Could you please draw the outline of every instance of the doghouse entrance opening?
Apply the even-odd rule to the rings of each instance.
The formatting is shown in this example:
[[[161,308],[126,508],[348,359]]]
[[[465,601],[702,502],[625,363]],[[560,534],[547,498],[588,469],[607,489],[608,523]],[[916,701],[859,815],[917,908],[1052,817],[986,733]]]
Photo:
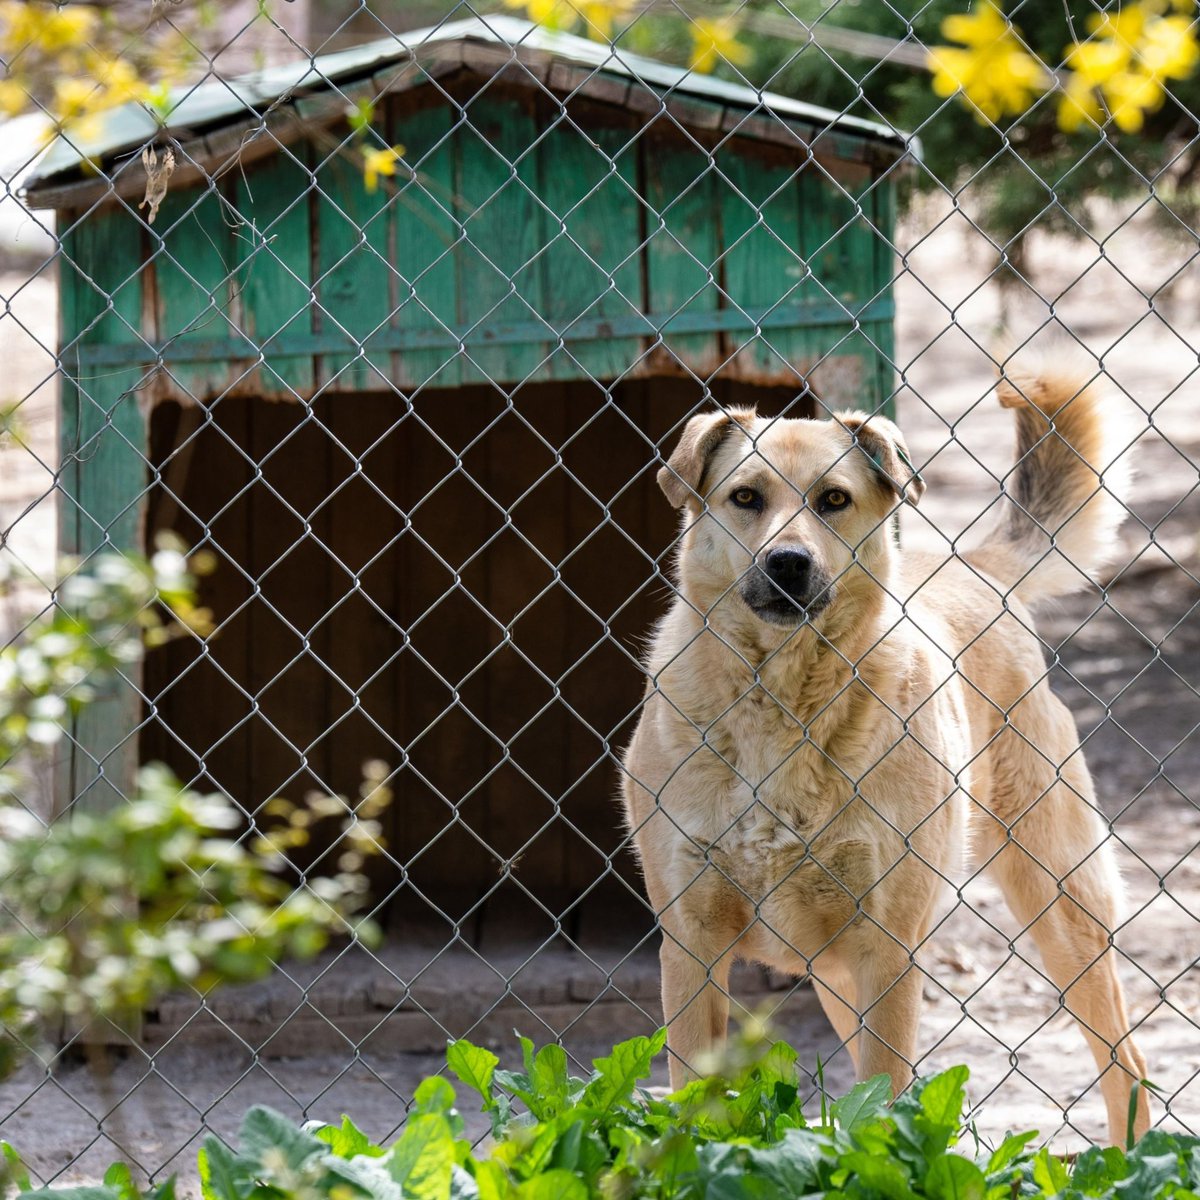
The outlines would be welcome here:
[[[458,925],[471,938],[485,922],[550,934],[559,914],[571,932],[599,922],[637,935],[652,924],[621,830],[614,753],[626,743],[644,686],[636,661],[645,632],[667,604],[666,558],[678,520],[657,488],[655,447],[699,403],[699,388],[684,380],[651,379],[603,389],[576,383],[523,386],[511,401],[488,387],[422,393],[410,402],[397,394],[331,395],[303,404],[228,395],[204,408],[163,401],[152,412],[151,449],[157,471],[147,526],[148,543],[163,529],[215,554],[217,567],[200,585],[218,631],[204,646],[182,639],[149,655],[144,676],[152,716],[141,734],[141,758],[164,760],[195,787],[226,792],[252,814],[274,795],[300,799],[311,790],[357,797],[364,761],[381,760],[391,768],[395,800],[385,819],[386,855],[372,865],[374,896],[393,922],[434,921]],[[757,403],[762,411],[812,416],[812,402],[790,390],[729,383],[715,390],[722,404]],[[299,865],[332,871],[339,851],[319,829]]]

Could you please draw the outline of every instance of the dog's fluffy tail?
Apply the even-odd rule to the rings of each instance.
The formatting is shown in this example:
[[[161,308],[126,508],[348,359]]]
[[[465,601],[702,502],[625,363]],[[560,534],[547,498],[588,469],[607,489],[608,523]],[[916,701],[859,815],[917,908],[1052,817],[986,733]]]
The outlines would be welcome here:
[[[1131,478],[1126,458],[1120,458],[1130,440],[1103,381],[1074,370],[1026,377],[1009,375],[997,387],[1001,404],[1014,410],[1016,421],[1016,463],[1006,480],[1001,519],[981,547],[966,554],[967,560],[995,578],[1019,599],[1031,605],[1084,588],[1093,575],[1112,561],[1117,551],[1116,532],[1127,512],[1121,499]]]

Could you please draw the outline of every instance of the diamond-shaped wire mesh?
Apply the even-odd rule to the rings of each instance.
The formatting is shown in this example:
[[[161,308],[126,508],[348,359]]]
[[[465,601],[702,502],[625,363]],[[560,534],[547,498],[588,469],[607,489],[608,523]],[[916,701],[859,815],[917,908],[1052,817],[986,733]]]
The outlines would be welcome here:
[[[202,586],[215,631],[156,650],[80,723],[31,804],[56,817],[127,800],[137,764],[163,759],[188,783],[231,796],[253,826],[271,796],[354,795],[365,760],[387,762],[396,797],[371,882],[382,947],[347,942],[256,987],[168,997],[101,1081],[80,1066],[74,1041],[0,1085],[0,1129],[44,1180],[86,1178],[116,1154],[159,1177],[208,1129],[228,1133],[252,1101],[319,1118],[347,1111],[379,1138],[391,1133],[449,1037],[561,1039],[579,1063],[620,1037],[670,1021],[676,1059],[698,1067],[726,1012],[764,1014],[833,1090],[880,1068],[903,1078],[967,1061],[977,1126],[1103,1141],[1142,1053],[1159,1093],[1152,1120],[1196,1131],[1200,928],[1197,579],[1196,252],[1182,177],[1148,178],[1113,139],[1050,171],[1013,123],[989,151],[940,176],[920,156],[956,98],[904,133],[891,124],[877,76],[898,69],[927,89],[925,47],[909,18],[890,8],[874,33],[841,24],[835,4],[581,3],[576,35],[519,21],[478,4],[407,5],[231,5],[214,32],[165,12],[201,58],[163,131],[139,109],[59,136],[43,160],[37,131],[6,165],[3,333],[13,430],[0,445],[3,557],[28,572],[4,617],[8,642],[50,603],[56,555],[143,548],[167,530],[218,562]],[[684,43],[716,16],[773,43],[752,63],[736,40],[715,41],[721,80],[655,60],[650,22],[667,17]],[[823,64],[828,109],[768,94],[809,61]],[[1009,373],[1048,417],[1026,410],[1014,466],[1012,410],[995,402],[996,375]],[[992,219],[1023,162],[1028,225],[1013,237]],[[1120,200],[1078,199],[1069,177],[1099,156]],[[1071,381],[1060,410],[1023,366],[1046,343],[1042,369]],[[174,154],[156,213],[141,149]],[[340,845],[317,834],[298,880],[332,869]],[[1122,511],[1099,521],[1095,556],[1077,531],[1105,498]],[[1183,159],[1197,118],[1179,106],[1170,154]],[[857,410],[827,426],[781,423]],[[1029,615],[1038,592],[1072,594]]]

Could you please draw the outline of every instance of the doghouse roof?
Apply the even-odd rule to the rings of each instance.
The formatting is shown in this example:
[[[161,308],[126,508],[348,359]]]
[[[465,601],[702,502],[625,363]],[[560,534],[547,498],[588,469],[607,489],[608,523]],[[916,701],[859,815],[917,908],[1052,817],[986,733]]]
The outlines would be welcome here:
[[[392,36],[347,50],[279,66],[238,78],[179,88],[172,93],[165,128],[142,104],[130,103],[102,113],[89,131],[58,138],[25,181],[27,203],[37,207],[66,207],[115,190],[133,196],[146,184],[137,151],[167,133],[183,146],[175,184],[219,170],[224,163],[262,156],[310,125],[338,121],[355,101],[409,90],[462,70],[519,85],[584,96],[634,109],[666,110],[685,128],[723,131],[789,145],[820,158],[885,164],[916,148],[914,140],[891,128],[786,97],[722,81],[626,52],[613,46],[545,29],[515,18],[493,15]],[[103,164],[112,183],[85,170],[87,162]]]

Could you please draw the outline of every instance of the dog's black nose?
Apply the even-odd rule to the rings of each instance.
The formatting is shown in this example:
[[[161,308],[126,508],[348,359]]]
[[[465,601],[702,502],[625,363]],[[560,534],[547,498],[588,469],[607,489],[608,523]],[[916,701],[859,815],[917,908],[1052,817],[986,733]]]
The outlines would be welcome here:
[[[807,582],[812,563],[811,556],[807,550],[795,548],[777,548],[769,551],[765,561],[765,572],[772,582],[789,593],[795,593],[801,590]]]

